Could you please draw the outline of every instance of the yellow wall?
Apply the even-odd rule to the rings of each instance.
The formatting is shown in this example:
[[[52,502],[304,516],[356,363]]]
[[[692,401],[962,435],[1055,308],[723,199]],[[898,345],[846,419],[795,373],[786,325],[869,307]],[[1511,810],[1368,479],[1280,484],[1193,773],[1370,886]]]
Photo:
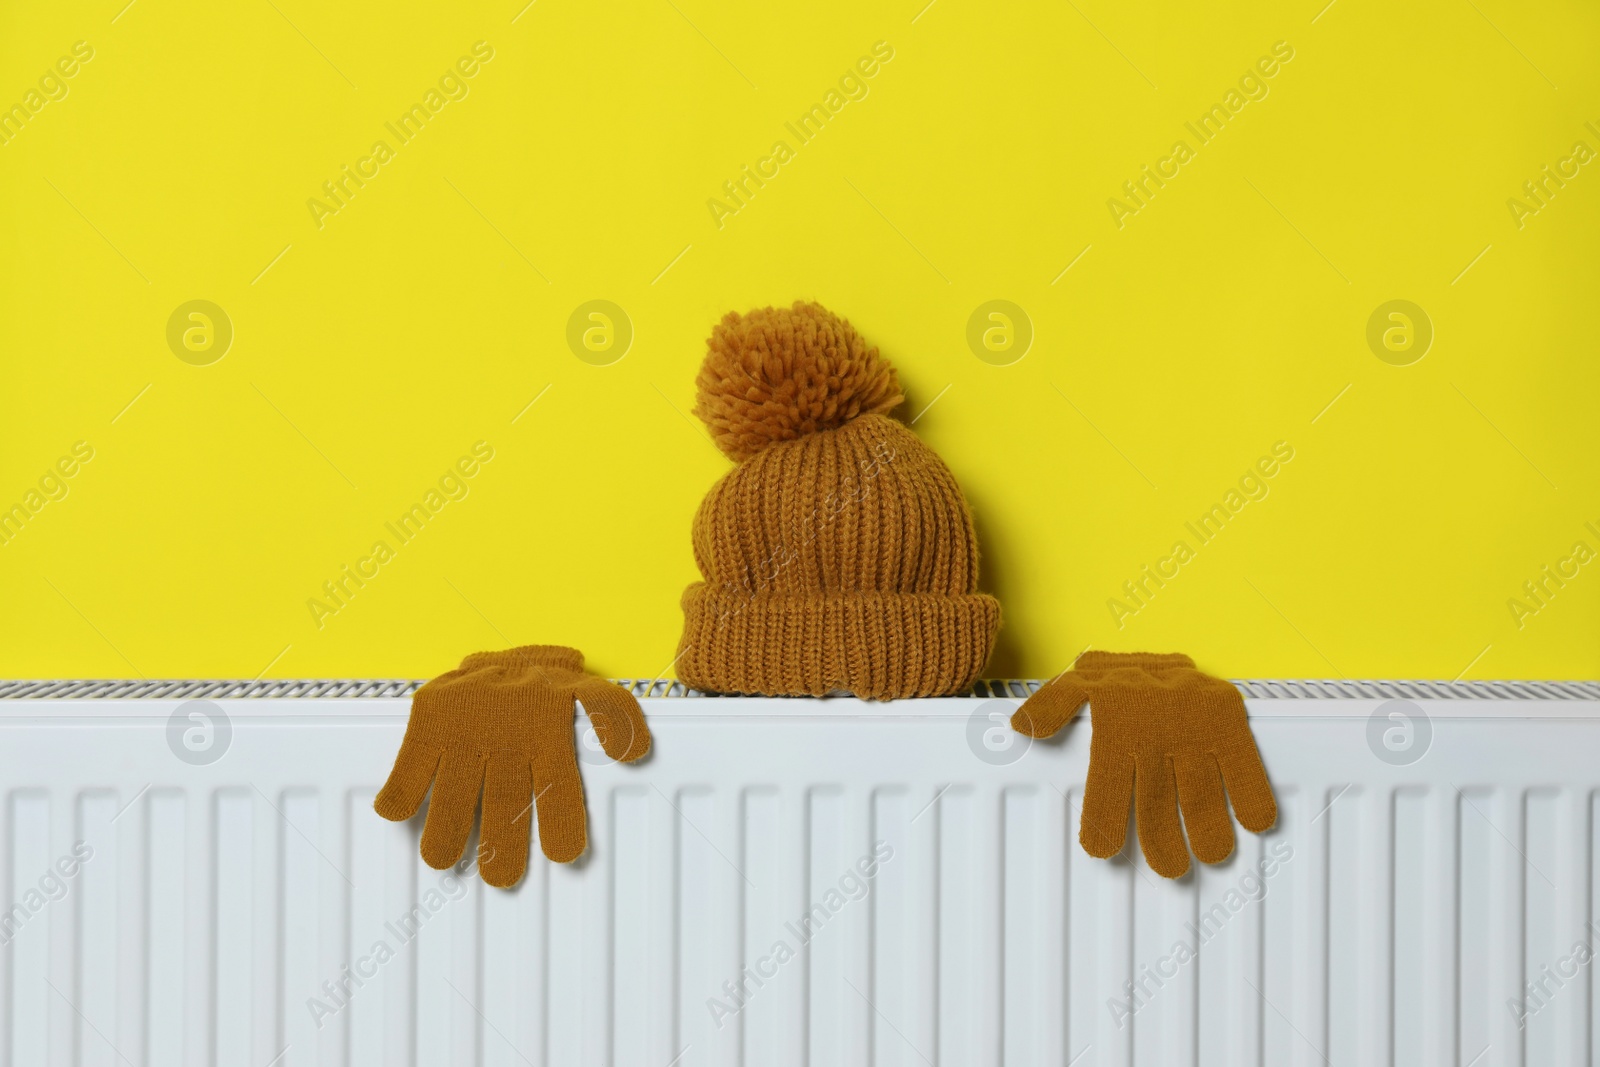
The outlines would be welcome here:
[[[0,104],[22,103],[28,120],[0,149],[0,506],[42,504],[0,549],[0,676],[428,676],[473,649],[515,642],[571,642],[607,674],[658,674],[674,655],[693,507],[726,465],[687,414],[707,329],[724,311],[808,297],[845,314],[899,366],[919,431],[952,465],[977,513],[988,584],[1007,612],[992,673],[1051,674],[1084,647],[1180,649],[1231,676],[1594,677],[1600,673],[1600,562],[1578,563],[1600,549],[1600,475],[1595,432],[1600,216],[1600,153],[1600,17],[1593,5],[1462,2],[1150,5],[1081,0],[996,6],[949,0],[766,7],[692,0],[416,5],[107,1],[86,5],[8,4],[0,18]],[[623,308],[634,337],[620,361],[580,360],[566,342],[569,316],[591,299]],[[1435,336],[1421,360],[1368,347],[1368,319],[1391,299],[1420,307]],[[385,529],[479,443],[493,454],[409,545]],[[992,299],[1019,307],[1034,335],[1024,359],[968,347],[968,319]],[[1185,529],[1276,447],[1294,452],[1209,545]],[[195,299],[220,307],[234,333],[227,353],[189,352],[168,319]],[[383,539],[394,557],[338,612],[315,617],[307,602]],[[781,141],[788,157],[746,203],[707,204]],[[1193,556],[1142,605],[1122,590],[1184,540]],[[347,164],[377,171],[337,212],[307,206]],[[444,79],[439,109],[407,144],[386,127]],[[808,144],[786,127],[842,82],[841,107]],[[1207,144],[1186,127],[1236,89],[1237,111]],[[1540,207],[1522,189],[1548,166],[1577,172]],[[1562,562],[1577,574],[1536,605],[1522,586]],[[1122,192],[1148,166],[1173,174],[1142,206]]]

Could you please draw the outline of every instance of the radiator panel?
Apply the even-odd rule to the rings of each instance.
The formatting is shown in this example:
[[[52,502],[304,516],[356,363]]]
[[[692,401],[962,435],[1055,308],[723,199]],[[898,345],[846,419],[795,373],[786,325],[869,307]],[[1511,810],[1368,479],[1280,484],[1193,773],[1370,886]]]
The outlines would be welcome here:
[[[1241,831],[1235,856],[1170,883],[1153,874],[1136,852],[1094,861],[1076,843],[1092,715],[1049,744],[990,734],[980,699],[899,702],[729,700],[692,697],[645,700],[656,745],[640,766],[584,762],[592,850],[576,866],[550,866],[536,851],[525,881],[511,893],[423,865],[416,854],[422,819],[390,825],[370,810],[404,730],[406,699],[221,699],[197,709],[213,719],[210,749],[185,749],[189,705],[178,699],[0,700],[0,905],[0,1065],[633,1064],[1116,1065],[1593,1064],[1597,1057],[1595,982],[1578,946],[1600,947],[1595,932],[1600,701],[1417,699],[1432,735],[1420,760],[1385,760],[1368,720],[1385,699],[1252,699],[1252,722],[1280,803],[1279,827],[1261,838]]]

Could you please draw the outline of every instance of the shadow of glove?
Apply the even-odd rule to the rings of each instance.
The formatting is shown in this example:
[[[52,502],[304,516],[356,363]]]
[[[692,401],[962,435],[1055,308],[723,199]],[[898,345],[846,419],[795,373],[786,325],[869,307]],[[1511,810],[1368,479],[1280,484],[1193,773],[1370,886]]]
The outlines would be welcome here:
[[[581,652],[560,646],[525,646],[509,650],[469,654],[458,668],[434,679],[416,692],[406,732],[391,774],[373,804],[378,814],[394,822],[412,818],[432,785],[432,795],[420,843],[422,859],[437,870],[459,862],[469,838],[481,790],[483,811],[479,867],[485,883],[508,888],[521,879],[527,864],[531,810],[536,807],[541,847],[549,860],[571,863],[587,845],[583,791],[574,744],[574,701],[581,701],[605,752],[615,760],[634,762],[649,752],[651,738],[638,703],[629,691],[605,679],[584,672]]]
[[[1079,841],[1088,854],[1106,859],[1123,849],[1130,808],[1134,809],[1139,842],[1149,866],[1164,877],[1177,878],[1190,868],[1184,829],[1198,859],[1218,864],[1230,855],[1235,844],[1228,799],[1244,828],[1260,834],[1274,825],[1278,810],[1251,731],[1241,693],[1229,682],[1202,674],[1187,655],[1090,652],[1031,696],[1012,717],[1012,728],[1037,739],[1052,736],[1072,719],[1086,700],[1092,708],[1090,759],[1082,806]]]

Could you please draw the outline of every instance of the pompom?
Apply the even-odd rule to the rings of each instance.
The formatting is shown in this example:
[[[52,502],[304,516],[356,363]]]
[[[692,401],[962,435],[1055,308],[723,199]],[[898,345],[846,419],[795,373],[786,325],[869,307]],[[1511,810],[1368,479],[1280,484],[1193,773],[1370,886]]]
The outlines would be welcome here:
[[[894,368],[858,335],[852,326],[817,303],[795,302],[790,309],[761,308],[744,315],[729,312],[708,338],[708,353],[698,375],[696,414],[706,423],[718,448],[736,462],[746,460],[770,445],[842,426],[859,415],[887,413],[904,401]]]

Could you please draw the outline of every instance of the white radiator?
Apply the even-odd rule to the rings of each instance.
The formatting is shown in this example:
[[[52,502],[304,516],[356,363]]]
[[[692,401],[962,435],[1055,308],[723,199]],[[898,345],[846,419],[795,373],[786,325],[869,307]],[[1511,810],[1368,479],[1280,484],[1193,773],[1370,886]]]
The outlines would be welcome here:
[[[655,748],[643,764],[622,767],[584,750],[591,851],[576,867],[552,867],[535,850],[527,879],[511,893],[426,868],[417,857],[420,823],[387,824],[370,810],[402,736],[411,684],[8,684],[0,687],[0,898],[0,1064],[267,1067],[299,1065],[973,1065],[1564,1065],[1600,1060],[1592,947],[1598,950],[1596,785],[1600,783],[1600,687],[1588,684],[1246,683],[1253,726],[1280,803],[1279,827],[1261,839],[1244,832],[1230,862],[1165,883],[1137,857],[1094,861],[1075,842],[1092,718],[1086,715],[1055,743],[1027,742],[1005,728],[1015,695],[905,702],[646,697]]]

